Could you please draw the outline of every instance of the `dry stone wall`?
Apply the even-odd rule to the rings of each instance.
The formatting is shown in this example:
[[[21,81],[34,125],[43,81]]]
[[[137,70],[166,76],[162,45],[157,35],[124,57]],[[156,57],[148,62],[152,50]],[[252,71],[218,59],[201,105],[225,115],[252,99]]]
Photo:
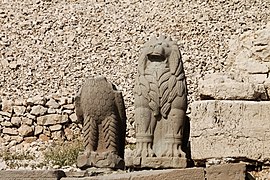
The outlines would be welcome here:
[[[74,98],[70,97],[65,97],[53,96],[47,97],[35,96],[31,98],[18,100],[14,101],[5,99],[2,100],[0,112],[0,142],[4,142],[4,145],[8,147],[21,143],[25,141],[30,143],[38,139],[42,141],[56,140],[60,141],[65,140],[72,140],[76,138],[80,137],[82,125],[77,120],[76,114],[74,112],[74,103],[73,105]]]

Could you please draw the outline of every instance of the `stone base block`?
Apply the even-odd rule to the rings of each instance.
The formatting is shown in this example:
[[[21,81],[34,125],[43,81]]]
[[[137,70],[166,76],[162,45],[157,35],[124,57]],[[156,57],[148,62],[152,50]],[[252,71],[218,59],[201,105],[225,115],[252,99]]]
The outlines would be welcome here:
[[[236,164],[227,164],[211,166],[205,169],[206,173],[206,179],[209,180],[245,180],[246,176],[246,164],[242,163],[238,163]]]
[[[122,158],[115,154],[106,152],[102,153],[91,152],[90,155],[84,154],[86,153],[81,153],[78,155],[77,162],[77,166],[82,169],[85,169],[89,167],[94,167],[107,168],[120,169],[124,169],[125,165],[124,161]]]
[[[80,178],[68,177],[62,179],[64,180],[131,180],[129,179],[136,180],[166,180],[164,179],[173,180],[205,180],[204,168],[188,168],[186,169],[176,169],[158,170],[154,170],[140,171],[121,174],[113,174],[101,176],[89,177]]]
[[[33,180],[31,179],[40,180],[58,180],[66,176],[64,172],[65,171],[57,170],[18,170],[1,170],[0,173],[0,179],[3,180]]]
[[[167,168],[186,168],[188,164],[188,160],[186,158],[174,157],[143,157],[145,158],[139,157],[127,157],[126,160],[126,165],[127,167],[144,168],[152,168],[156,169]]]
[[[190,136],[192,159],[197,160],[216,158],[225,158],[229,157],[265,162],[270,158],[270,113],[270,101],[244,101],[208,100],[206,101],[201,101],[193,102],[191,106],[191,138]]]

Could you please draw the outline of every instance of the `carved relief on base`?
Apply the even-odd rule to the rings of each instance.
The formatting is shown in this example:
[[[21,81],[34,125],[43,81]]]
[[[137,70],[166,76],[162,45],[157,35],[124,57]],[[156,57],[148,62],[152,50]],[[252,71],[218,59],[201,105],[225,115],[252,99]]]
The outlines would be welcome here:
[[[189,162],[187,158],[175,157],[128,157],[124,160],[126,161],[126,166],[136,168],[153,168],[157,169],[172,168],[184,168],[188,167]]]
[[[91,166],[98,167],[103,168],[103,167],[115,169],[124,169],[125,165],[124,159],[119,156],[119,155],[108,152],[98,153],[93,151],[89,154],[80,153],[77,159],[77,166],[81,168],[81,169],[85,169],[88,167],[93,167]]]

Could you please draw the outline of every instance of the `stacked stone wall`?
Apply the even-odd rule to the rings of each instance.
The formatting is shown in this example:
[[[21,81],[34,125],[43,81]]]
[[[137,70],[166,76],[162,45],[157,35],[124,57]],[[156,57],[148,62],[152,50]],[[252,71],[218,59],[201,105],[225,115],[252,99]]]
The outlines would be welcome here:
[[[72,140],[79,137],[81,134],[81,130],[82,126],[80,121],[78,123],[76,115],[74,111],[74,97],[47,96],[49,97],[34,96],[34,97],[12,101],[12,100],[3,99],[1,103],[0,116],[0,141],[5,143],[3,144],[7,146],[12,146],[21,143],[25,141],[30,143],[38,139],[42,141],[57,140],[57,141],[68,140]]]

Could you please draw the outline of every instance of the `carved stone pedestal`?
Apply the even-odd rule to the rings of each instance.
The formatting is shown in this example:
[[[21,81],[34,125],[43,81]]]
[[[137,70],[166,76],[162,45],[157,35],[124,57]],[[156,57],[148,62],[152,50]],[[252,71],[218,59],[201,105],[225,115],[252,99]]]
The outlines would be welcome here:
[[[186,158],[178,157],[127,157],[126,160],[126,166],[130,167],[139,168],[152,168],[156,169],[171,168],[186,168],[188,165],[188,161]]]
[[[77,159],[77,166],[82,169],[93,166],[98,167],[104,167],[116,169],[124,169],[125,165],[124,161],[122,158],[115,154],[111,153],[105,153],[107,152],[99,153],[93,152],[89,155],[87,155],[83,153],[80,153]]]

